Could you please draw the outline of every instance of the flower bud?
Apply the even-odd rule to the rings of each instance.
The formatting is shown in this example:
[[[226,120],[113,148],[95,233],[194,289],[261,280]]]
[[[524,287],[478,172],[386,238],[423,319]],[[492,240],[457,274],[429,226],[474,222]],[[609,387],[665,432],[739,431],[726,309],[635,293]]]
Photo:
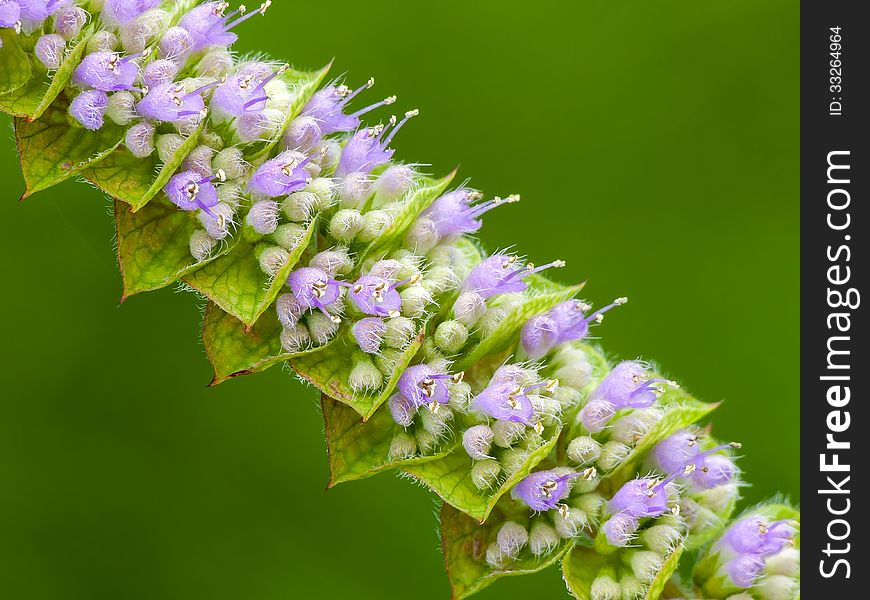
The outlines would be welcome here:
[[[109,98],[108,104],[105,115],[118,125],[127,125],[135,116],[135,99],[132,93],[124,90],[113,93]]]
[[[394,221],[392,214],[384,210],[371,210],[363,215],[363,224],[358,236],[358,241],[366,243],[371,242],[379,238]]]
[[[619,547],[625,547],[629,545],[634,538],[639,525],[638,519],[628,514],[618,513],[611,517],[602,525],[601,530],[605,535],[607,542],[611,545]]]
[[[310,221],[317,212],[320,200],[318,196],[312,192],[306,191],[292,192],[282,203],[282,209],[287,218],[293,221],[304,223]]]
[[[149,10],[128,23],[120,27],[120,41],[125,50],[129,53],[136,53],[143,52],[150,41],[159,33],[168,17],[167,13],[161,10]]]
[[[212,214],[209,214],[204,211],[199,211],[197,217],[209,235],[216,240],[222,240],[228,236],[234,224],[234,211],[232,207],[223,203],[219,203],[210,209]]]
[[[115,50],[118,46],[118,39],[112,32],[104,30],[98,31],[88,40],[86,49],[88,54],[99,52],[110,52]]]
[[[275,137],[278,130],[283,123],[284,119],[284,113],[277,109],[267,108],[261,111],[257,111],[248,112],[236,118],[234,122],[239,139],[243,142],[264,141],[268,141]],[[305,166],[306,170],[310,164]]]
[[[588,494],[596,490],[601,480],[601,476],[596,469],[590,468],[591,470],[584,471],[584,476],[573,480],[572,488],[575,493],[582,494]]]
[[[322,251],[313,256],[308,265],[319,268],[332,277],[350,272],[354,266],[354,262],[351,258],[346,248],[338,246],[327,250]]]
[[[70,41],[78,36],[87,20],[88,15],[86,11],[77,6],[66,6],[58,9],[54,16],[54,30],[63,37],[66,41]]]
[[[266,246],[258,251],[258,260],[261,270],[273,279],[288,263],[290,258],[288,252],[283,248],[279,246]]]
[[[590,520],[596,520],[600,517],[602,509],[606,501],[600,494],[594,493],[587,493],[581,495],[574,499],[573,505],[584,512]],[[577,486],[575,481],[575,492]]]
[[[662,556],[656,552],[640,550],[630,553],[629,563],[635,576],[641,583],[649,585],[662,568],[664,560]]]
[[[339,189],[340,205],[345,208],[357,208],[363,205],[368,197],[371,195],[371,182],[366,174],[358,172],[354,172],[349,174],[342,179]]]
[[[174,61],[163,59],[158,59],[150,62],[146,65],[143,71],[143,81],[146,86],[150,88],[169,83],[174,81],[179,69],[178,65]]]
[[[178,26],[173,26],[166,30],[162,36],[159,45],[159,58],[175,61],[181,66],[192,49],[194,43],[190,33],[183,28]],[[199,73],[203,76],[217,76],[206,72],[206,69],[200,68]]]
[[[530,529],[529,538],[529,548],[533,555],[539,557],[549,553],[557,547],[559,543],[559,536],[555,529],[542,518],[534,519]]]
[[[215,154],[211,162],[212,167],[215,171],[219,170],[223,171],[227,179],[236,179],[244,176],[247,170],[248,165],[244,158],[242,151],[236,147],[231,146],[221,150]]]
[[[559,380],[562,385],[572,387],[576,389],[581,389],[589,382],[592,371],[592,367],[588,360],[585,353],[580,350],[576,351],[577,358],[569,362],[564,363],[554,372],[553,377]]]
[[[246,222],[258,233],[264,235],[273,233],[277,229],[278,223],[278,212],[279,210],[277,202],[273,200],[263,200],[253,204],[250,209],[246,218]]]
[[[144,158],[150,155],[154,150],[154,137],[155,129],[153,125],[147,122],[143,122],[132,126],[125,134],[125,145],[132,155],[138,158]]]
[[[446,292],[458,288],[460,281],[456,274],[451,268],[444,266],[435,266],[427,271],[422,281],[423,287],[433,296],[437,296]]]
[[[189,242],[189,247],[190,253],[196,262],[203,261],[209,257],[217,243],[204,229],[196,229],[191,235]]]
[[[318,210],[325,210],[331,207],[334,203],[333,193],[334,185],[331,179],[321,177],[312,179],[305,187],[303,191],[309,192],[315,194],[318,200],[315,206]]]
[[[394,165],[389,167],[379,176],[374,185],[378,205],[400,199],[407,193],[413,183],[415,172],[412,167],[405,165]]]
[[[199,62],[196,69],[200,76],[214,78],[218,79],[230,73],[234,67],[234,62],[231,54],[224,48],[214,48],[207,53]]]
[[[626,574],[621,578],[619,582],[621,593],[620,600],[634,600],[644,598],[648,587],[641,583],[637,578],[630,574]]]
[[[329,224],[329,231],[332,236],[339,241],[347,243],[352,242],[363,226],[362,216],[359,211],[352,209],[341,209],[334,214]]]
[[[403,361],[402,350],[391,348],[383,348],[380,353],[374,356],[374,359],[379,369],[382,373],[392,374],[398,366]]]
[[[580,436],[573,439],[569,444],[566,452],[569,459],[574,462],[579,466],[585,466],[590,465],[598,461],[601,453],[601,445],[595,440],[588,436]]]
[[[472,396],[472,391],[470,386],[467,382],[463,381],[458,383],[454,383],[449,386],[450,404],[453,408],[457,409],[461,412],[466,412],[470,403]]]
[[[504,448],[509,448],[522,438],[526,430],[526,426],[522,423],[506,420],[497,420],[492,425],[492,431],[494,435],[493,442],[498,446]]]
[[[402,394],[396,393],[391,396],[388,401],[388,407],[391,413],[393,420],[399,425],[403,427],[407,427],[411,425],[417,410],[415,405],[410,401],[405,398]],[[382,373],[386,371],[381,370]]]
[[[220,201],[230,206],[235,210],[238,210],[242,196],[243,198],[242,183],[240,180],[230,180],[217,187],[217,194]]]
[[[457,321],[452,320],[442,321],[437,328],[434,335],[435,344],[444,351],[450,354],[459,352],[465,344],[468,338],[469,333],[465,326]]]
[[[389,451],[389,457],[391,461],[398,461],[413,458],[417,451],[417,445],[413,436],[406,432],[402,431],[395,435],[391,441]]]
[[[611,440],[632,447],[640,441],[649,429],[646,421],[633,413],[630,413],[614,421],[611,432]]]
[[[39,37],[35,45],[34,53],[46,70],[52,71],[58,69],[64,57],[66,46],[66,41],[60,34],[47,34]]]
[[[311,341],[308,329],[304,324],[298,323],[290,327],[285,327],[282,331],[280,337],[281,346],[285,352],[292,353],[302,352],[310,347]]]
[[[294,250],[303,239],[307,232],[305,227],[296,223],[287,223],[278,226],[272,235],[272,239],[280,246],[289,251]]]
[[[719,485],[699,492],[695,495],[697,502],[702,506],[716,513],[720,513],[739,499],[740,495],[738,483],[730,483]]]
[[[437,412],[427,410],[420,412],[420,417],[423,428],[439,439],[450,433],[450,423],[453,418],[453,413],[449,406],[443,405],[439,405]]]
[[[483,460],[489,458],[493,458],[489,454],[494,435],[491,429],[487,425],[481,424],[470,427],[464,432],[462,442],[464,448],[467,454],[474,460]]]
[[[569,507],[568,510],[555,512],[553,517],[556,531],[561,537],[566,538],[574,537],[589,525],[589,520],[586,514],[581,510]]]
[[[183,163],[183,168],[198,173],[204,177],[208,177],[212,175],[212,159],[215,153],[211,147],[204,145],[199,145],[192,149],[188,154]]]
[[[640,534],[639,539],[648,549],[665,556],[669,555],[683,542],[683,536],[679,530],[673,526],[662,524],[656,524],[644,530]]]
[[[509,312],[506,308],[500,306],[492,308],[488,308],[484,314],[480,318],[477,322],[476,328],[481,338],[484,338],[492,334],[507,316]]]
[[[418,445],[419,445],[421,453],[425,455],[432,453],[438,445],[439,439],[436,435],[425,429],[417,429],[415,432],[415,437]],[[422,416],[428,414],[429,410],[418,411],[418,415]]]
[[[590,587],[590,600],[616,600],[621,598],[621,587],[613,578],[610,574],[603,574],[596,577],[593,581]]]
[[[453,314],[455,319],[467,327],[472,327],[483,315],[487,310],[485,300],[478,294],[474,292],[463,292],[457,299],[453,307]]]
[[[408,232],[405,239],[405,244],[409,247],[414,249],[418,252],[425,253],[429,251],[435,247],[441,239],[436,226],[432,220],[426,217],[419,217]]]
[[[515,559],[520,551],[525,547],[529,540],[529,533],[523,525],[512,521],[508,521],[502,525],[497,534],[497,544],[503,553]]]
[[[291,292],[279,295],[276,301],[276,311],[279,322],[286,328],[291,328],[296,325],[300,316],[304,313],[306,309]]]
[[[173,133],[158,135],[156,139],[156,146],[159,158],[162,163],[169,163],[186,140],[181,135]]]
[[[628,446],[619,442],[611,440],[602,446],[598,463],[599,468],[605,472],[609,472],[622,464],[631,452],[631,448]]]
[[[320,312],[311,312],[307,318],[307,323],[310,335],[317,345],[322,345],[328,342],[334,336],[338,329],[339,325],[330,318]]]
[[[404,289],[400,292],[401,302],[401,315],[411,318],[422,318],[426,313],[426,308],[433,300],[427,291],[421,285],[414,285]]]
[[[796,577],[800,570],[800,550],[794,547],[787,546],[778,553],[768,558],[766,563],[765,570],[768,575],[782,575],[790,577]]]
[[[510,448],[503,451],[500,458],[506,471],[510,472],[514,472],[523,467],[529,456],[529,451],[527,450],[516,447],[514,448]]]
[[[485,555],[485,559],[488,565],[494,569],[501,569],[511,562],[512,558],[504,553],[497,542],[494,542],[488,546]]]
[[[797,582],[792,578],[782,575],[771,575],[762,578],[754,589],[761,600],[794,600],[798,586]]]
[[[348,378],[348,383],[353,390],[358,393],[376,390],[383,386],[383,376],[373,363],[368,357],[363,358],[359,356],[356,360]]]
[[[497,460],[493,459],[487,459],[474,462],[471,469],[471,479],[475,486],[480,490],[486,490],[491,489],[497,485],[501,471],[501,466]]]

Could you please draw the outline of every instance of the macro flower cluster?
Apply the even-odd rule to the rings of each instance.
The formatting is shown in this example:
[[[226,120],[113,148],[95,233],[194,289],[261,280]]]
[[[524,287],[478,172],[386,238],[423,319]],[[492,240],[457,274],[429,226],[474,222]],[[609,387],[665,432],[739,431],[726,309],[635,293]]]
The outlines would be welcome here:
[[[578,297],[582,289],[549,279],[565,262],[511,251],[487,253],[474,238],[491,210],[517,202],[520,196],[484,193],[449,175],[435,178],[424,165],[396,160],[397,135],[419,111],[394,110],[396,95],[371,97],[375,79],[328,78],[329,66],[309,72],[264,57],[238,57],[230,47],[257,18],[268,18],[271,1],[251,9],[222,2],[139,0],[0,0],[0,109],[13,115],[28,195],[77,175],[112,197],[125,296],[178,283],[209,300],[203,319],[203,342],[215,372],[214,384],[284,363],[321,392],[332,485],[393,470],[426,486],[441,498],[441,542],[454,597],[466,597],[504,576],[531,573],[559,562],[570,593],[593,600],[679,599],[784,600],[799,598],[799,512],[776,499],[734,517],[742,486],[737,443],[721,443],[703,422],[716,405],[698,401],[653,364],[640,359],[612,361],[596,346],[606,317],[617,318],[628,298],[598,305]]]

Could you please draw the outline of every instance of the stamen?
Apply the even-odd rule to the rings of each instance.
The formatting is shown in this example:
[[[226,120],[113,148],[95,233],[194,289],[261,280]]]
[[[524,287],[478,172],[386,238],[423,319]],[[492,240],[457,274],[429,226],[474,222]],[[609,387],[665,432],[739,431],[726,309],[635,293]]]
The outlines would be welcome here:
[[[563,503],[558,504],[558,511],[560,515],[563,519],[567,519],[570,515],[570,511],[569,506]]]
[[[397,124],[393,128],[387,136],[381,145],[385,148],[388,147],[390,143],[396,134],[410,118],[417,116],[419,112],[418,108],[405,113],[404,118]],[[391,117],[391,122],[395,124],[395,117]]]

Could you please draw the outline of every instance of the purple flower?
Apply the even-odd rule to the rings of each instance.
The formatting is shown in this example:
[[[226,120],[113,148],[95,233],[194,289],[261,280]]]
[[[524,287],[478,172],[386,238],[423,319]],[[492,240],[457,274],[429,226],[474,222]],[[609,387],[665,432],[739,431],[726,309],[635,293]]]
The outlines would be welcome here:
[[[13,28],[17,27],[21,18],[22,11],[18,3],[12,0],[0,0],[0,28]]]
[[[395,117],[391,117],[389,124],[394,125],[387,135],[388,127],[380,126],[362,129],[353,135],[347,142],[342,152],[336,172],[336,176],[345,177],[352,172],[369,173],[375,168],[389,161],[395,151],[388,147],[396,134],[407,121],[418,114],[418,110],[413,110],[406,113],[403,119],[396,124]]]
[[[19,19],[22,27],[25,31],[29,32],[39,27],[42,23],[65,3],[65,0],[16,0],[11,4],[17,4],[19,8]],[[6,27],[16,26],[13,24]]]
[[[271,197],[283,196],[302,189],[310,179],[310,175],[303,167],[313,159],[293,150],[288,150],[279,154],[274,158],[263,163],[252,176],[248,184],[248,189],[252,192]]]
[[[466,278],[462,285],[463,291],[476,293],[485,299],[495,295],[514,292],[523,292],[527,287],[523,278],[546,269],[563,267],[565,262],[558,260],[536,268],[530,263],[522,267],[516,267],[517,257],[505,254],[496,253],[479,263]]]
[[[548,389],[555,385],[555,379],[523,388],[510,381],[490,383],[488,387],[475,397],[472,405],[478,411],[496,420],[519,422],[529,426],[533,426],[531,419],[534,413],[534,408],[527,394],[534,390],[546,387]]]
[[[680,430],[657,444],[653,451],[653,460],[657,467],[666,472],[673,472],[681,468],[700,453],[697,435],[687,430]]]
[[[264,76],[258,68],[244,68],[238,73],[227,78],[225,82],[216,88],[211,101],[213,107],[217,107],[222,113],[236,117],[241,116],[249,112],[258,112],[264,109],[266,102],[269,98],[264,89],[269,82],[286,71],[287,64],[273,71],[266,65],[261,65],[269,69]]]
[[[580,473],[572,473],[560,476],[556,471],[539,471],[530,474],[518,483],[511,491],[512,497],[523,502],[533,510],[541,512],[557,508],[558,504],[569,494],[569,481],[581,475]]]
[[[210,46],[227,46],[235,42],[238,36],[230,31],[237,25],[258,14],[264,14],[271,4],[271,0],[266,0],[257,10],[247,14],[243,5],[229,14],[224,13],[229,6],[227,2],[207,2],[193,8],[180,20],[179,25],[189,33],[193,41],[192,51],[197,51]]]
[[[348,294],[349,298],[360,311],[366,314],[378,316],[398,316],[402,302],[400,295],[396,288],[410,280],[404,280],[392,283],[386,278],[370,275],[366,275],[359,278],[350,289]]]
[[[449,401],[449,393],[445,381],[449,380],[456,381],[461,380],[462,373],[454,375],[438,373],[426,364],[420,364],[406,368],[400,377],[397,386],[402,396],[412,403],[416,408],[424,405],[445,404]]]
[[[656,478],[648,477],[631,480],[624,484],[608,503],[608,510],[612,515],[623,514],[638,518],[643,517],[657,517],[667,512],[667,492],[666,488],[677,475],[673,475],[661,481]]]
[[[521,340],[522,346],[529,358],[535,360],[544,356],[558,343],[560,330],[557,322],[547,314],[534,316],[524,325],[521,334]]]
[[[146,86],[150,88],[173,82],[179,70],[178,66],[175,62],[165,59],[158,59],[151,62],[144,68],[143,75],[143,80]]]
[[[397,393],[390,397],[388,404],[393,420],[399,425],[405,427],[410,426],[417,411],[417,407],[413,402],[409,400],[400,393]]]
[[[759,556],[752,554],[739,554],[725,564],[725,571],[736,586],[742,588],[746,588],[751,587],[763,571],[765,564],[764,560]]]
[[[715,453],[728,449],[740,448],[740,444],[733,442],[702,451],[699,446],[697,436],[688,430],[681,430],[658,443],[653,451],[653,461],[658,467],[666,472],[674,472],[688,467],[692,468],[685,474],[691,476],[692,482],[697,489],[708,489],[728,483],[737,475],[738,469],[729,458]]]
[[[617,409],[628,408],[646,408],[654,404],[660,391],[656,384],[664,383],[676,387],[676,383],[663,379],[649,379],[647,375],[648,365],[638,361],[623,361],[616,366],[602,381],[591,396],[591,400],[602,400],[613,404]]]
[[[209,215],[214,216],[210,209],[218,204],[217,192],[212,182],[218,177],[214,176],[203,176],[193,171],[184,171],[173,176],[165,186],[164,191],[171,202],[183,210],[190,211],[201,209]]]
[[[791,540],[796,532],[792,520],[782,520],[770,522],[759,516],[751,516],[742,519],[730,526],[722,538],[716,545],[720,548],[724,546],[739,554],[752,554],[764,557],[771,556],[781,551]]]
[[[134,89],[134,84],[138,75],[138,66],[132,60],[140,56],[136,54],[123,58],[115,52],[100,51],[89,54],[84,57],[73,73],[72,79],[75,84],[84,88],[88,87],[107,92],[113,91]]]
[[[103,7],[100,13],[101,18],[107,23],[114,26],[125,25],[148,10],[155,8],[160,4],[160,0],[105,0]]]
[[[314,94],[302,110],[301,115],[313,118],[317,124],[321,136],[339,132],[346,132],[355,130],[360,124],[359,117],[381,106],[389,105],[395,102],[396,97],[392,96],[350,114],[344,114],[344,110],[351,100],[363,91],[370,88],[374,85],[374,79],[370,78],[366,84],[353,91],[345,85],[330,85]]]
[[[307,309],[317,309],[334,321],[339,318],[328,313],[326,307],[337,301],[340,295],[340,282],[333,279],[322,270],[314,267],[304,267],[294,270],[288,277],[288,283],[297,301]]]
[[[155,121],[176,122],[182,121],[194,116],[204,114],[206,110],[201,93],[217,84],[217,81],[201,86],[190,92],[185,92],[184,81],[176,83],[164,83],[153,88],[137,103],[137,111],[144,117]]]
[[[590,309],[589,305],[577,300],[570,300],[559,304],[545,314],[534,317],[525,324],[522,333],[522,340],[523,348],[528,356],[533,359],[542,357],[559,344],[570,341],[583,339],[588,335],[589,325],[593,322],[600,322],[603,318],[603,314],[613,308],[627,302],[627,298],[618,298],[614,302],[587,316],[583,314]]]
[[[67,6],[59,8],[54,17],[54,26],[55,32],[61,35],[66,40],[71,40],[78,36],[88,17],[88,13],[78,6]]]
[[[498,197],[483,203],[475,204],[484,197],[480,192],[462,188],[444,194],[437,198],[421,215],[431,220],[434,224],[439,236],[444,237],[451,235],[477,232],[483,224],[479,219],[486,212],[500,205],[519,201],[519,196],[513,195],[503,199]]]
[[[262,235],[274,233],[278,226],[279,214],[279,207],[277,202],[272,200],[264,200],[254,203],[251,207],[246,218],[246,222],[258,233]]]
[[[66,42],[62,36],[58,34],[47,34],[39,37],[34,48],[34,53],[47,70],[55,70],[59,68],[63,58],[66,46]]]
[[[194,41],[189,32],[181,27],[175,26],[168,29],[162,36],[159,43],[159,47],[160,55],[163,59],[178,62],[180,67],[182,60],[193,50]]]
[[[462,444],[467,454],[474,460],[483,460],[489,458],[493,458],[489,454],[491,444],[494,438],[494,433],[486,424],[481,424],[470,427],[463,433]]]
[[[379,352],[383,337],[386,331],[386,325],[383,320],[377,317],[368,317],[360,320],[355,323],[352,328],[352,335],[361,349],[365,352],[371,354],[375,354]]]
[[[738,469],[731,459],[725,456],[717,454],[702,457],[691,475],[691,481],[695,488],[700,489],[709,489],[730,483],[738,474]]]
[[[105,92],[97,90],[87,90],[77,95],[72,101],[69,107],[69,114],[81,124],[85,128],[91,130],[97,130],[102,127],[104,119],[104,114],[108,106],[108,97]]]
[[[602,529],[605,534],[607,540],[611,545],[619,547],[627,547],[632,540],[639,526],[639,521],[636,517],[623,513],[619,513],[614,515],[603,524]]]

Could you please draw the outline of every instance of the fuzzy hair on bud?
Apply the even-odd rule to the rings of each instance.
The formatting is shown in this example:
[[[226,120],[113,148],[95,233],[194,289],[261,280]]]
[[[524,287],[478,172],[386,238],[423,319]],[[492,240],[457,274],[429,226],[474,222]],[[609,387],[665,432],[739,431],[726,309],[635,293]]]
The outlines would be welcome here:
[[[433,296],[438,296],[448,291],[456,289],[459,285],[460,281],[457,275],[451,268],[443,266],[437,266],[430,269],[426,272],[422,282],[423,287]]]
[[[669,555],[682,543],[683,537],[679,529],[670,525],[662,524],[656,524],[642,531],[639,536],[640,541],[650,550],[665,556]]]
[[[325,344],[334,336],[338,329],[339,325],[330,318],[320,312],[311,312],[307,318],[307,324],[312,338],[316,344],[321,345]]]
[[[555,528],[561,537],[566,538],[570,538],[574,537],[589,526],[589,519],[585,512],[576,508],[569,508],[566,512],[558,511],[554,512],[553,516]]]
[[[595,440],[588,436],[578,436],[569,443],[567,450],[567,454],[568,458],[579,466],[586,466],[597,462],[601,454],[601,445]]]
[[[516,447],[504,450],[501,455],[501,460],[505,468],[509,472],[513,472],[521,468],[528,459],[530,453],[527,449]]]
[[[621,600],[621,586],[608,574],[604,574],[596,577],[593,581],[590,587],[590,600]]]
[[[137,158],[144,158],[150,155],[154,150],[154,139],[155,129],[153,125],[147,122],[143,122],[134,125],[128,129],[125,135],[125,144],[130,153]]]
[[[353,241],[361,229],[363,224],[361,213],[357,210],[351,209],[341,209],[334,214],[329,224],[329,229],[330,235],[340,242],[349,243]]]
[[[606,501],[600,494],[594,493],[587,493],[581,495],[574,499],[573,503],[575,507],[584,512],[590,520],[597,520],[601,514],[602,509]]]
[[[472,395],[471,385],[467,382],[463,381],[458,383],[454,383],[449,386],[449,394],[450,398],[449,402],[451,406],[462,412],[466,412],[471,401]]]
[[[383,385],[383,376],[370,359],[361,357],[356,360],[348,378],[348,383],[353,390],[358,393],[377,390]]]
[[[310,221],[317,212],[320,201],[319,197],[311,191],[300,191],[289,194],[282,203],[282,210],[285,216],[292,221],[303,223]]]
[[[189,242],[189,246],[190,254],[197,263],[209,258],[217,243],[204,229],[196,229],[191,235]]]
[[[258,253],[258,260],[261,270],[273,279],[288,263],[290,258],[287,250],[279,246],[266,246]]]
[[[494,435],[491,429],[487,425],[481,424],[470,427],[464,432],[462,441],[463,447],[468,455],[474,460],[484,460],[488,458],[493,458],[489,454]]]
[[[469,333],[466,327],[457,321],[453,320],[442,321],[436,329],[434,336],[434,341],[437,346],[445,352],[451,354],[459,352],[465,344],[468,338]]]
[[[526,427],[523,423],[506,420],[500,420],[494,422],[491,427],[494,435],[493,442],[498,446],[504,448],[510,448],[520,440],[526,434]]]
[[[611,440],[632,447],[640,441],[649,429],[648,421],[637,415],[631,413],[618,419],[613,422],[611,433]]]
[[[413,225],[406,235],[405,243],[408,247],[413,248],[418,252],[425,253],[434,248],[441,239],[437,227],[433,221],[425,217],[420,217]]]
[[[60,7],[54,15],[54,26],[56,33],[60,34],[66,41],[70,41],[78,36],[87,20],[88,14],[85,10],[77,6]]]
[[[246,223],[252,227],[258,234],[265,235],[274,233],[278,225],[279,210],[278,203],[273,200],[262,200],[253,204],[250,209],[246,218]]]
[[[506,521],[499,530],[497,534],[497,543],[503,553],[515,559],[520,551],[525,547],[529,540],[529,533],[523,525],[513,521]]]
[[[322,251],[313,256],[309,263],[310,266],[319,268],[331,276],[343,275],[351,271],[354,265],[354,261],[351,258],[346,248],[340,247],[336,247]]]
[[[301,242],[307,232],[305,227],[296,223],[286,223],[277,226],[271,237],[275,243],[289,251],[294,250]]]
[[[559,535],[553,527],[542,518],[534,519],[530,529],[529,538],[529,548],[533,555],[539,557],[547,554],[554,550],[559,544]]]
[[[425,429],[417,429],[415,432],[415,437],[420,448],[421,453],[425,455],[433,453],[437,447],[440,440],[440,438],[431,432]],[[425,415],[430,411],[425,410],[417,413],[422,416]]]
[[[280,338],[281,345],[284,351],[290,353],[296,353],[301,352],[309,348],[311,344],[311,339],[308,328],[304,324],[298,323],[290,327],[284,327],[281,333]]]
[[[487,310],[486,302],[483,297],[474,292],[465,292],[460,294],[453,306],[453,313],[456,320],[469,328],[475,325]]]
[[[87,53],[106,52],[111,52],[117,49],[119,42],[117,36],[112,32],[105,30],[99,30],[87,41]]]
[[[650,584],[662,567],[664,560],[661,554],[651,551],[639,550],[631,553],[629,560],[630,565],[635,577],[644,584]]]
[[[367,174],[358,172],[354,172],[349,174],[343,178],[340,184],[338,192],[341,206],[345,208],[356,208],[362,206],[371,194],[372,184]]]
[[[358,235],[358,241],[366,243],[371,242],[379,238],[393,222],[393,217],[391,213],[385,210],[376,210],[369,211],[363,215],[363,222],[362,227]]]
[[[501,548],[497,542],[494,542],[488,546],[485,555],[485,559],[488,565],[494,569],[501,569],[508,565],[512,560],[512,558],[501,550]]]
[[[498,461],[494,459],[484,459],[486,460],[475,461],[472,466],[471,471],[471,479],[475,486],[480,490],[489,490],[496,486],[499,480],[502,468]]]
[[[224,172],[227,179],[236,179],[244,176],[247,171],[248,165],[244,158],[242,151],[236,147],[231,146],[221,150],[215,154],[212,160],[212,166],[215,171],[220,170]]]
[[[765,573],[769,575],[783,575],[789,577],[796,577],[800,570],[800,550],[794,547],[786,547],[778,553],[768,558],[765,567]]]
[[[433,301],[431,296],[421,285],[414,285],[406,288],[400,292],[401,302],[401,311],[402,315],[410,318],[422,318],[426,313],[427,306]]]
[[[450,433],[450,424],[454,416],[451,407],[444,405],[440,405],[437,412],[427,410],[420,412],[420,421],[424,429],[432,434],[440,440]]]
[[[173,133],[164,134],[158,135],[156,139],[156,147],[160,161],[164,163],[170,162],[184,143],[186,139],[179,134]]]
[[[415,438],[407,432],[401,431],[393,437],[390,444],[389,453],[390,460],[394,461],[407,460],[414,457],[417,452],[417,444]]]
[[[645,597],[647,587],[631,574],[625,574],[619,581],[621,592],[620,600],[639,600]]]
[[[232,207],[224,203],[219,203],[210,209],[211,214],[199,210],[197,217],[209,235],[216,240],[223,240],[230,234],[235,223],[234,222],[235,211]]]
[[[405,165],[392,165],[385,170],[378,178],[374,184],[377,203],[381,204],[397,200],[403,197],[411,187],[414,180],[415,172],[412,167]]]
[[[206,145],[199,145],[191,150],[188,154],[183,164],[183,168],[197,173],[204,177],[208,177],[212,175],[212,162],[215,152],[212,148]]]
[[[34,53],[46,70],[52,71],[58,69],[64,57],[66,46],[66,40],[60,34],[47,34],[39,37],[34,48]]]

